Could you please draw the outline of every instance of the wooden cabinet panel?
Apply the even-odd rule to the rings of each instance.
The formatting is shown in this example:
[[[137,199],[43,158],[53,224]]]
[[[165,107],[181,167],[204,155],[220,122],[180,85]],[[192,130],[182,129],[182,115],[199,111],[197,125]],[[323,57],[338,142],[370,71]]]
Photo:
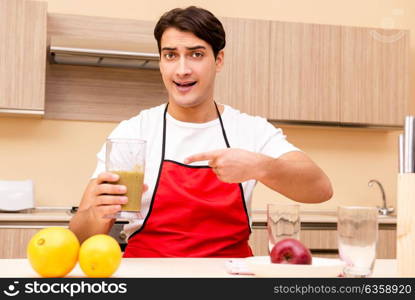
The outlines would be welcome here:
[[[61,14],[51,13],[48,16],[48,26],[47,31],[49,36],[69,37],[77,39],[84,39],[116,41],[137,42],[149,45],[153,45],[153,50],[157,52],[157,45],[153,35],[153,32],[156,21],[151,21],[103,17]]]
[[[0,111],[15,110],[35,110],[44,111],[45,77],[46,51],[46,36],[47,2],[16,0],[0,0]]]
[[[222,18],[221,21],[225,29],[227,35],[226,40],[224,66],[217,76],[215,84],[215,98],[218,102],[230,105],[246,113],[267,117],[268,113],[269,85],[269,29],[270,24],[269,21],[226,18]]]
[[[270,57],[270,97],[268,118],[277,120],[338,122],[340,117],[339,106],[340,62],[340,26],[282,22],[271,22]]]
[[[167,96],[159,70],[153,70],[61,65],[48,64],[46,76],[46,96],[45,119],[60,119],[98,121],[119,121],[131,118],[144,109],[159,105],[167,101]],[[155,22],[136,20],[57,14],[48,14],[48,36],[69,37],[76,39],[90,39],[94,40],[127,42],[136,41],[157,54],[157,44],[153,36]]]
[[[311,250],[337,250],[338,246],[337,245],[337,230],[311,229],[308,230],[302,230],[300,236],[301,241]]]
[[[34,234],[38,232],[42,228],[0,228],[0,239],[3,245],[0,249],[0,258],[27,258],[26,252],[26,248],[28,243]]]
[[[337,250],[338,250],[337,241],[337,231],[334,229],[324,229],[324,224],[321,229],[301,229],[300,239],[303,244],[308,247],[315,256],[322,257],[338,257]],[[377,258],[383,259],[390,258],[396,258],[396,227],[380,227],[377,248]],[[250,244],[255,256],[261,256],[268,255],[268,240],[266,227],[262,226],[254,226],[252,232],[250,239]]]
[[[280,22],[271,22],[270,57],[270,105],[268,118],[277,120],[321,122],[395,126],[403,125],[404,116],[408,113],[409,105],[409,32],[405,30],[399,31],[327,25]]]
[[[45,114],[45,119],[57,119],[99,121],[111,121],[115,122],[128,119],[138,114],[141,110],[165,103],[167,99],[167,94],[165,90],[158,70],[147,70],[115,69],[100,67],[63,65],[47,65],[47,80]]]
[[[383,229],[379,231],[379,234],[377,246],[377,258],[391,258],[396,259],[397,233],[396,228],[390,228],[388,229]]]
[[[252,229],[252,232],[250,237],[249,244],[255,256],[265,256],[269,254],[268,245],[268,240],[267,231],[265,227],[255,227],[255,225]]]
[[[39,231],[44,228],[53,227],[63,227],[68,228],[68,222],[48,222],[44,223],[32,222],[23,222],[25,223],[29,223],[31,224],[17,225],[16,224],[12,225],[8,224],[0,226],[0,239],[4,245],[0,249],[0,258],[26,258],[27,256],[26,251],[28,243],[35,233]]]
[[[305,245],[311,250],[314,255],[321,257],[339,257],[336,253],[337,247],[336,231],[330,230],[302,230],[300,238],[301,242]],[[268,240],[267,231],[265,227],[254,227],[249,242],[253,252],[255,256],[264,256],[269,255],[268,246]],[[335,250],[333,251],[326,251],[328,250]]]
[[[404,116],[408,113],[409,97],[409,31],[398,31],[364,28],[342,27],[341,70],[342,74],[341,87],[341,123],[354,123],[388,125],[404,125]]]

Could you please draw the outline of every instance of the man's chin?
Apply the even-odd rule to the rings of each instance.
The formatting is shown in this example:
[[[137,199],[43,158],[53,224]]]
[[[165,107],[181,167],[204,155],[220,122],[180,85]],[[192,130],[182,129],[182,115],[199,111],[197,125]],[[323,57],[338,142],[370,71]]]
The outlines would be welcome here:
[[[175,106],[176,105],[183,108],[193,108],[199,106],[203,101],[194,100],[188,99],[190,100],[180,99],[170,99],[169,101],[170,103],[173,102]]]

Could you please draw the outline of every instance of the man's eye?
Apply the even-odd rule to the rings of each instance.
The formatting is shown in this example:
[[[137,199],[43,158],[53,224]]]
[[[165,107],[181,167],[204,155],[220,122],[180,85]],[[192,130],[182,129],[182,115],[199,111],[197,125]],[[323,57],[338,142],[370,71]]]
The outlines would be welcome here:
[[[196,58],[198,58],[203,57],[203,53],[199,52],[196,52],[192,53],[192,56]]]
[[[163,56],[167,59],[169,59],[169,60],[174,58],[175,56],[175,54],[173,53],[167,53]]]

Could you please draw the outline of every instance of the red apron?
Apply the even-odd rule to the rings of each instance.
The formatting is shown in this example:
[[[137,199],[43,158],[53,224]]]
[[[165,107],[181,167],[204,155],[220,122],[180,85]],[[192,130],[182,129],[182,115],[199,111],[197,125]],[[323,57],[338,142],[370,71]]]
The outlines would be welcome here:
[[[149,211],[140,229],[131,235],[124,253],[124,257],[244,257],[253,256],[248,241],[251,230],[243,192],[242,185],[234,183],[230,184],[220,181],[209,166],[194,166],[182,164],[171,160],[165,160],[166,124],[167,103],[163,119],[163,130],[162,157],[158,177],[150,205]],[[230,148],[219,111],[215,103],[226,145]]]

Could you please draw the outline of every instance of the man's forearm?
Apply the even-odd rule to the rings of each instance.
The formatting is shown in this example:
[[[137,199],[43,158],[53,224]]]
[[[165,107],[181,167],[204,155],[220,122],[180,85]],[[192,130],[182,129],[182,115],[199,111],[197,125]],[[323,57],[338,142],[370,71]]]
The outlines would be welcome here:
[[[84,210],[79,210],[73,217],[70,222],[69,227],[76,235],[81,243],[88,238],[93,235],[102,233],[107,234],[110,230],[115,220],[108,219],[98,220],[94,217],[89,208]]]
[[[305,157],[300,156],[304,154],[299,153],[292,153],[291,156],[297,156],[302,158],[289,160],[291,159],[278,158],[276,159],[260,154],[258,170],[256,172],[256,179],[265,185],[289,198],[298,202],[309,203],[317,203],[329,200],[332,196],[332,190],[330,181],[323,171],[313,162]]]

